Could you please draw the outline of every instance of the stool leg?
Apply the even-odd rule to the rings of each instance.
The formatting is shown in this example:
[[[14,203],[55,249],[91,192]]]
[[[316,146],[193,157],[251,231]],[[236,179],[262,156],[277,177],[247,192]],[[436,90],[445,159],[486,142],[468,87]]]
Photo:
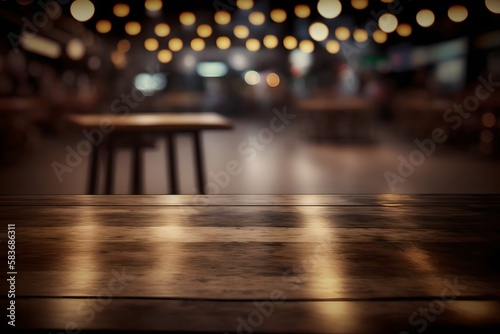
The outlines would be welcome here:
[[[114,137],[111,133],[108,137],[107,149],[108,151],[107,163],[106,180],[106,194],[109,194],[108,195],[113,193],[113,188],[114,182],[113,176],[115,161],[115,154],[114,149],[115,151],[114,142]]]
[[[132,175],[133,179],[132,181],[133,187],[133,194],[141,194],[142,182],[142,154],[140,144],[140,134],[136,134],[133,152],[133,171]]]
[[[176,160],[175,139],[174,133],[170,133],[166,135],[167,143],[168,156],[169,172],[169,177],[170,189],[172,194],[179,194],[177,183],[178,179],[177,180]]]
[[[99,147],[100,146],[96,145],[92,147],[92,153],[90,157],[89,179],[88,188],[88,194],[92,195],[96,195],[98,176],[99,152]]]
[[[198,188],[201,194],[205,194],[205,179],[204,175],[203,156],[202,149],[201,136],[199,131],[195,131],[194,134],[195,157],[196,171],[197,174]]]

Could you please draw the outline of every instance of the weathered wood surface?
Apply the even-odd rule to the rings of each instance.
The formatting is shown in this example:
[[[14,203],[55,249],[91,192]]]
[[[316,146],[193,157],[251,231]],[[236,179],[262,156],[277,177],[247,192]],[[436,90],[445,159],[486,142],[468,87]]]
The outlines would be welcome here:
[[[71,320],[84,330],[132,330],[222,332],[238,332],[238,317],[245,319],[256,310],[254,300],[267,301],[281,295],[280,303],[272,303],[274,310],[259,326],[248,325],[253,332],[314,333],[355,333],[416,332],[423,327],[421,314],[409,320],[414,312],[444,298],[453,299],[444,303],[445,310],[427,323],[429,332],[458,331],[496,332],[500,327],[500,197],[480,195],[350,195],[290,196],[0,196],[0,219],[4,232],[7,224],[16,224],[17,304],[17,329],[63,330]],[[194,199],[202,198],[206,205],[191,205]],[[1,280],[0,289],[8,291],[6,280]]]

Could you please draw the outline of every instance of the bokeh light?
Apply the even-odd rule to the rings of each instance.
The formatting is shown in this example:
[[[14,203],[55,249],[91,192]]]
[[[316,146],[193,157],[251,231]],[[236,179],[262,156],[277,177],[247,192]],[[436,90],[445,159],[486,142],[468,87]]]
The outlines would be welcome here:
[[[169,40],[168,45],[168,46],[170,50],[175,52],[180,51],[183,47],[183,43],[181,39],[179,38],[173,38]]]
[[[306,18],[310,16],[311,12],[310,7],[306,5],[302,4],[303,5],[299,5],[295,6],[294,10],[295,14],[298,18]]]
[[[330,19],[337,18],[335,17],[339,16],[342,10],[342,6],[339,0],[319,0],[317,7],[319,14],[325,18]]]
[[[111,31],[112,25],[110,21],[106,20],[99,20],[96,24],[96,30],[100,33],[104,34],[107,33]]]
[[[277,87],[280,83],[280,78],[278,74],[274,73],[270,73],[266,78],[266,80],[267,84],[271,87]]]
[[[427,9],[423,9],[418,12],[416,16],[417,23],[424,28],[429,27],[434,23],[435,19],[434,13],[431,11]]]
[[[275,48],[278,46],[279,42],[277,37],[273,35],[266,35],[263,40],[263,44],[264,44],[266,48],[271,49]]]
[[[156,25],[154,31],[157,36],[161,37],[165,37],[169,35],[171,30],[169,25],[165,23],[160,23]]]
[[[219,49],[224,50],[228,49],[231,45],[231,41],[228,37],[224,36],[221,36],[216,39],[216,44]]]
[[[231,21],[231,15],[229,12],[225,11],[217,11],[214,15],[214,19],[217,24],[222,25],[226,25],[230,23]]]
[[[163,49],[165,50],[160,50],[158,53],[158,61],[160,61],[162,63],[168,63],[172,60],[173,56],[172,57],[172,52],[169,50]]]
[[[287,17],[286,11],[282,9],[273,9],[270,13],[271,20],[272,20],[277,23],[281,23],[285,21]]]
[[[71,4],[70,11],[72,15],[77,21],[84,22],[88,21],[93,16],[95,12],[95,8],[92,2],[88,0],[76,0]]]
[[[466,7],[462,5],[453,5],[455,6],[451,6],[448,10],[448,17],[454,22],[458,22],[456,23],[462,22],[466,19],[468,15],[468,11]]]
[[[310,35],[313,40],[318,41],[323,41],[327,39],[329,34],[329,30],[327,26],[324,23],[320,22],[315,22],[310,25],[308,30]]]
[[[114,15],[118,17],[125,17],[130,14],[130,9],[129,5],[121,3],[114,5],[113,10]]]
[[[141,24],[135,21],[131,21],[131,22],[126,23],[125,28],[126,33],[132,36],[137,35],[141,32]]]

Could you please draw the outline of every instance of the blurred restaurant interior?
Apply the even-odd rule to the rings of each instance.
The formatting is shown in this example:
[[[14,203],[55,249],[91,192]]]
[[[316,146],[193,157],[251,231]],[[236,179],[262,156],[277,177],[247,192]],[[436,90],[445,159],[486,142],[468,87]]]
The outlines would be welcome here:
[[[9,0],[0,2],[2,38],[0,44],[0,193],[5,194],[168,194],[306,194],[351,193],[496,193],[500,192],[500,0],[427,0],[319,0],[199,0],[169,1]],[[175,126],[163,124],[165,114],[172,115]],[[125,115],[136,116],[134,124],[123,121]]]

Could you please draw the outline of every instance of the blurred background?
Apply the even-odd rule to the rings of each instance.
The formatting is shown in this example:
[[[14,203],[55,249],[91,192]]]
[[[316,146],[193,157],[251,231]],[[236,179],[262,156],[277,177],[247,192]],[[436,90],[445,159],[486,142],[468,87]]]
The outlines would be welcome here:
[[[206,131],[202,133],[207,180],[219,185],[206,190],[210,193],[233,194],[406,193],[500,193],[500,0],[416,0],[319,0],[182,0],[91,1],[87,0],[0,0],[1,37],[0,44],[0,194],[86,194],[90,157],[82,155],[82,161],[69,167],[66,155],[86,138],[81,129],[68,122],[69,114],[218,113],[234,122],[234,129],[227,131]],[[164,137],[147,136],[143,137],[144,194],[168,193]],[[177,135],[180,193],[196,194],[191,136],[184,134]],[[124,142],[115,155],[115,194],[130,194],[131,149]],[[241,170],[226,182],[215,182],[230,161],[238,161]]]

